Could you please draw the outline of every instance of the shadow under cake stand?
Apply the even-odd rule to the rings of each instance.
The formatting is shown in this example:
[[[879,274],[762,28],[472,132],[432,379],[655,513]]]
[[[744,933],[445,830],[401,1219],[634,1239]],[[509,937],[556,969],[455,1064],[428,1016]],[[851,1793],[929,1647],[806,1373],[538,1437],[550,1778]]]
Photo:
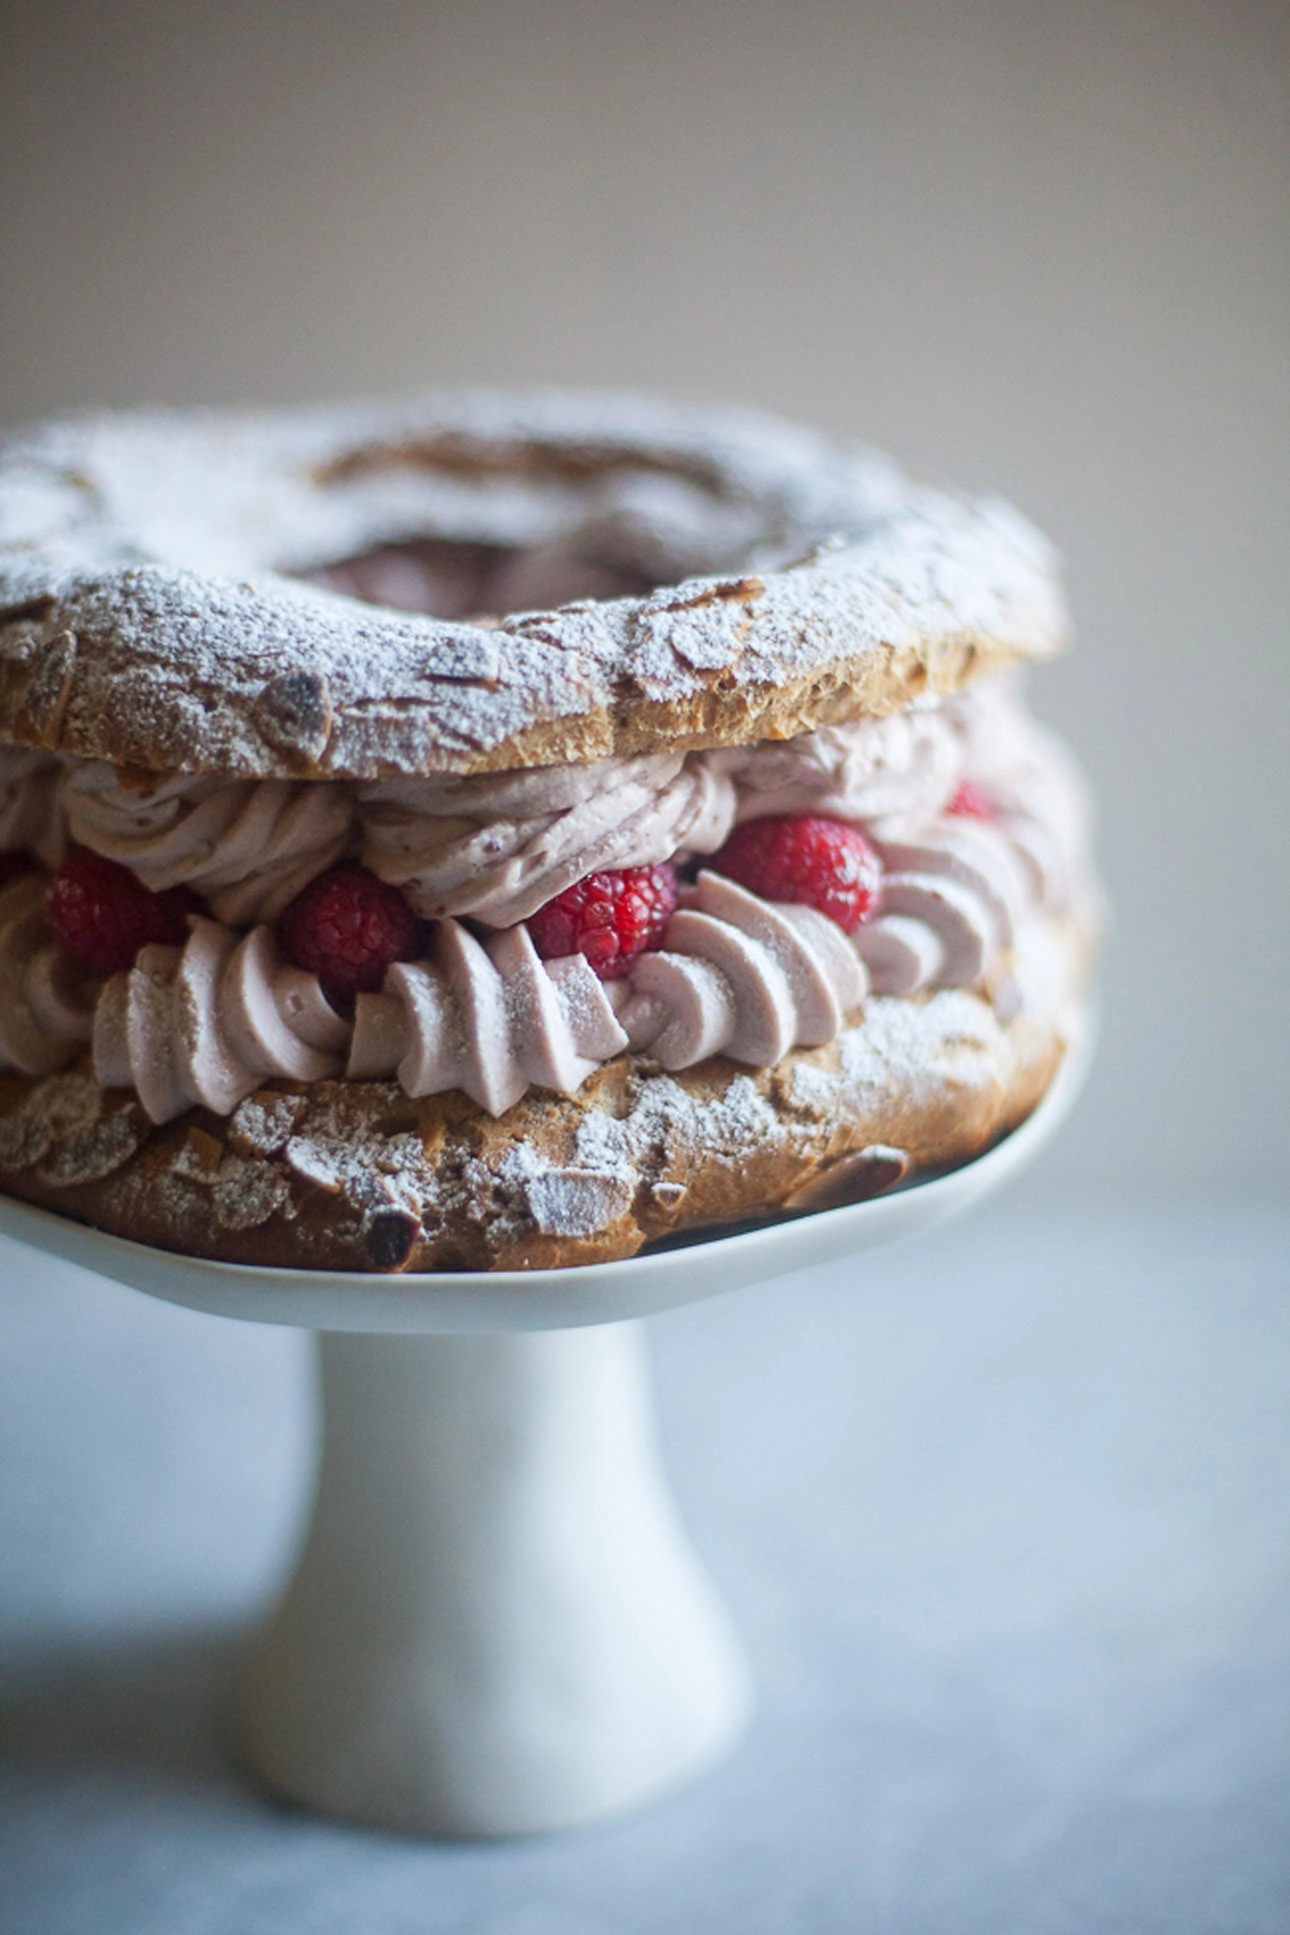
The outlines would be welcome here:
[[[227,1265],[140,1246],[0,1196],[0,1232],[146,1293],[205,1312],[319,1333],[323,1439],[312,1518],[294,1576],[255,1644],[242,1697],[241,1734],[251,1761],[270,1786],[301,1804],[386,1829],[443,1836],[495,1835],[570,1827],[643,1801],[711,1761],[737,1736],[750,1706],[749,1678],[739,1643],[684,1534],[658,1464],[641,1318],[927,1229],[994,1190],[1034,1155],[1063,1120],[1082,1080],[1087,1054],[1075,1049],[1032,1117],[985,1155],[945,1175],[869,1201],[616,1262],[552,1271],[381,1277]]]

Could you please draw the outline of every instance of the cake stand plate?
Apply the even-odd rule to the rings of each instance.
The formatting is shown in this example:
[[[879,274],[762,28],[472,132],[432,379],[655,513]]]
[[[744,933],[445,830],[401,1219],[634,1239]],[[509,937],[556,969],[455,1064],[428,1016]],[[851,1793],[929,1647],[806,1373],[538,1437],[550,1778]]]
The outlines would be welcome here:
[[[320,1332],[322,1444],[313,1514],[293,1578],[254,1646],[241,1699],[241,1733],[250,1759],[269,1786],[300,1803],[385,1829],[450,1836],[498,1835],[570,1827],[643,1801],[714,1759],[738,1734],[749,1708],[749,1680],[739,1643],[680,1526],[655,1449],[641,1317],[926,1230],[1000,1186],[1044,1145],[1069,1111],[1087,1066],[1087,1030],[1044,1100],[1023,1125],[975,1162],[882,1198],[615,1262],[556,1271],[379,1277],[233,1266],[146,1248],[0,1196],[0,1232],[144,1292],[206,1312]]]

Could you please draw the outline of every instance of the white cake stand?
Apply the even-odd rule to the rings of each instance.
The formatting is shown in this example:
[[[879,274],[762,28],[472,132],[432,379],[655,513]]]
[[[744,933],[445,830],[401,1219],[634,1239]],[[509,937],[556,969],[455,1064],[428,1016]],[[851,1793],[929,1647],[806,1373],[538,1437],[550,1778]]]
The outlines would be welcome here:
[[[633,1259],[560,1271],[383,1277],[271,1270],[214,1263],[136,1245],[0,1196],[0,1231],[138,1290],[206,1312],[319,1332],[324,1424],[314,1512],[294,1576],[255,1646],[242,1703],[243,1736],[252,1762],[272,1787],[303,1804],[386,1829],[446,1836],[500,1835],[573,1826],[644,1800],[715,1758],[737,1734],[749,1709],[748,1673],[726,1615],[691,1552],[662,1477],[654,1440],[641,1317],[928,1229],[1002,1184],[1050,1138],[1076,1096],[1087,1057],[1073,1052],[1042,1105],[1021,1128],[972,1164],[883,1198]]]

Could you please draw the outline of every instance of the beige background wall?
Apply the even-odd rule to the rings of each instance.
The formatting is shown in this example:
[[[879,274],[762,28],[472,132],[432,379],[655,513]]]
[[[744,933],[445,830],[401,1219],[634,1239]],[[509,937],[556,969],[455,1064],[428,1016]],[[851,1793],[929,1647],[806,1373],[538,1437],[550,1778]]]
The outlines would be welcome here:
[[[1067,555],[1083,640],[1077,656],[1035,681],[1039,708],[1063,724],[1094,774],[1103,802],[1103,858],[1117,910],[1104,1048],[1091,1096],[1042,1180],[1047,1188],[1272,1189],[1284,1182],[1287,1148],[1287,768],[1290,763],[1290,8],[1224,0],[891,0],[885,5],[826,0],[547,0],[468,4],[11,0],[0,15],[0,420],[94,404],[292,399],[445,380],[646,385],[757,402],[883,442],[923,474],[1009,492],[1059,539]]]

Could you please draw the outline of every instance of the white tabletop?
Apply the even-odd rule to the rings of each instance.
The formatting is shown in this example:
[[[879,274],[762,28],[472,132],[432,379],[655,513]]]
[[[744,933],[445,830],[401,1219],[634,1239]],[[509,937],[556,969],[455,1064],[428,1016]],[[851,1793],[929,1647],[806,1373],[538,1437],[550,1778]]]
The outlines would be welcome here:
[[[497,1846],[419,1847],[281,1812],[241,1784],[223,1753],[222,1700],[236,1643],[280,1575],[306,1483],[306,1341],[296,1334],[177,1310],[0,1242],[0,1637],[0,1930],[15,1935],[630,1935],[1058,1935],[1284,1935],[1290,1924],[1290,1297],[1290,1218],[1268,1211],[1023,1213],[995,1205],[941,1234],[659,1317],[653,1327],[669,1464],[691,1527],[749,1639],[761,1683],[761,1716],[733,1760],[639,1817],[565,1838]]]

